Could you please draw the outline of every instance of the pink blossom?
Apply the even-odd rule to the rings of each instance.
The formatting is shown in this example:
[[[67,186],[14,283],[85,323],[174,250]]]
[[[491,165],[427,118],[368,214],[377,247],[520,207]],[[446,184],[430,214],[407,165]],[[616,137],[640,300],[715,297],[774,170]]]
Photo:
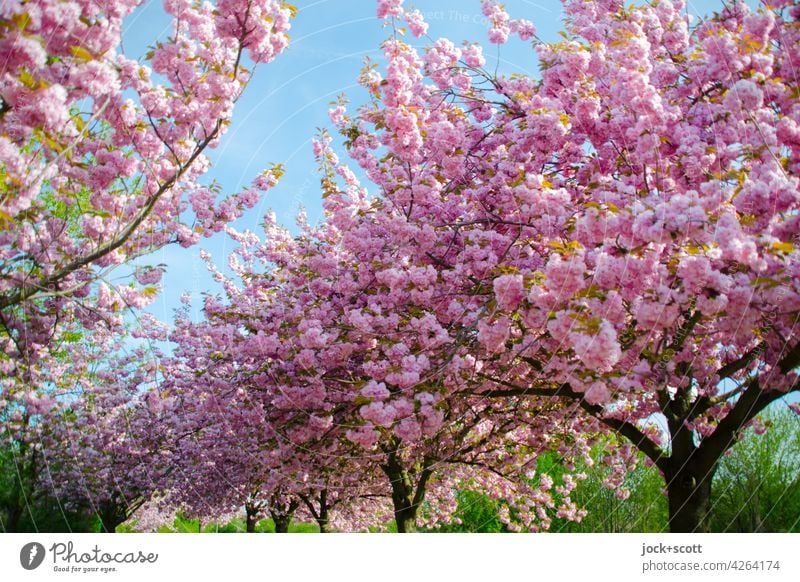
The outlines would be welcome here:
[[[494,44],[505,44],[511,31],[509,24],[510,19],[505,9],[494,0],[482,0],[481,4],[483,15],[488,18],[491,24],[489,32],[489,41]]]
[[[302,346],[306,348],[321,348],[326,346],[330,338],[329,334],[323,332],[321,328],[317,327],[312,327],[303,332],[300,341]]]
[[[589,404],[596,405],[600,405],[608,403],[611,397],[611,395],[605,383],[601,381],[595,381],[584,391],[584,397]]]
[[[576,254],[564,259],[559,254],[553,254],[547,264],[545,273],[548,281],[548,287],[562,298],[571,296],[583,286],[584,274],[586,271],[586,266],[581,256]]]
[[[376,382],[372,379],[361,389],[361,393],[364,397],[382,401],[387,399],[390,395],[390,393],[383,382]]]
[[[385,427],[391,426],[395,419],[395,408],[390,404],[385,404],[379,401],[375,401],[360,408],[360,413],[362,417],[378,426]]]
[[[25,123],[35,126],[41,126],[51,130],[60,130],[69,119],[69,115],[66,107],[67,93],[64,87],[60,85],[53,85],[44,89],[39,90],[32,94],[30,99],[23,103],[19,103],[19,115],[24,118]]]
[[[517,308],[525,296],[523,284],[523,276],[518,274],[508,274],[495,278],[493,285],[495,295],[499,308],[506,311],[512,311]]]
[[[730,111],[742,111],[748,113],[752,112],[761,107],[763,102],[763,94],[761,90],[753,81],[746,79],[740,79],[731,87],[727,91],[723,105]]]
[[[405,441],[412,442],[417,440],[421,437],[422,433],[419,423],[414,419],[410,417],[402,419],[394,431],[399,437]]]
[[[444,418],[444,413],[440,410],[427,405],[423,405],[420,410],[420,415],[422,418],[422,431],[427,436],[431,436],[437,433],[443,424]]]
[[[143,285],[153,285],[158,283],[161,279],[163,272],[162,268],[144,268],[136,270],[135,276],[138,282]]]
[[[510,20],[509,27],[510,32],[519,36],[520,40],[527,41],[535,35],[536,31],[535,27],[531,21],[523,19]]]
[[[465,44],[461,51],[463,60],[468,67],[476,68],[481,67],[485,64],[482,47],[478,44],[472,43],[470,44]]]
[[[378,18],[397,17],[401,16],[403,12],[402,6],[403,0],[378,0],[377,14]]]
[[[580,360],[590,369],[607,372],[612,370],[614,365],[620,360],[622,354],[615,329],[608,321],[602,320],[599,330],[595,335],[587,335],[583,333],[576,333],[570,334],[573,342],[573,349]]]
[[[682,258],[678,266],[678,276],[682,278],[684,286],[687,290],[695,292],[704,287],[709,283],[711,275],[709,260],[702,256],[687,256]]]
[[[347,438],[354,443],[366,448],[370,448],[376,444],[380,435],[374,428],[366,427],[362,427],[352,430],[348,430],[346,433]]]
[[[502,352],[506,350],[505,343],[509,339],[510,331],[510,320],[504,316],[490,323],[482,319],[478,324],[478,339],[482,345],[491,352]]]
[[[420,11],[415,9],[411,11],[405,11],[404,16],[406,22],[413,36],[419,38],[425,35],[428,29],[428,24],[424,21],[424,17]]]

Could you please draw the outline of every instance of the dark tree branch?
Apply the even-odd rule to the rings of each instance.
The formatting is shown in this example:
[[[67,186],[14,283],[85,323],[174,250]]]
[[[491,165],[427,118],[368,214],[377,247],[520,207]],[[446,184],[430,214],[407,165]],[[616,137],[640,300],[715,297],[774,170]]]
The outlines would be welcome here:
[[[88,254],[75,259],[51,275],[32,284],[27,284],[8,293],[0,295],[0,309],[4,309],[22,302],[30,298],[40,291],[47,290],[52,286],[76,271],[92,263],[114,251],[127,242],[144,220],[150,215],[156,204],[167,191],[172,188],[217,135],[222,127],[222,122],[218,120],[211,134],[197,146],[192,154],[188,159],[169,179],[159,186],[158,190],[148,200],[136,216],[120,233],[117,237],[101,245]]]
[[[581,398],[578,402],[581,408],[592,416],[596,418],[610,428],[627,439],[650,459],[662,471],[666,470],[668,458],[659,446],[654,442],[637,427],[632,423],[623,420],[612,418],[606,418],[603,416],[604,410],[602,406],[589,404],[585,399]]]
[[[306,495],[302,494],[298,494],[298,496],[308,509],[312,516],[315,520],[319,520],[320,518],[313,503],[311,501]]]
[[[695,310],[683,324],[679,328],[676,332],[672,342],[668,348],[677,352],[682,348],[686,340],[702,317],[702,313],[699,310]]]
[[[426,464],[420,474],[413,497],[412,504],[413,508],[418,508],[424,499],[426,492],[427,483],[433,473],[433,469],[429,466],[426,460]]]
[[[569,384],[563,384],[555,389],[547,389],[532,387],[521,387],[510,382],[479,373],[480,377],[510,388],[506,390],[494,390],[482,392],[475,395],[495,398],[500,397],[519,396],[565,397],[577,402],[581,409],[619,434],[625,437],[657,465],[661,471],[665,470],[668,458],[661,449],[633,423],[618,419],[605,417],[605,409],[601,406],[588,403],[581,393],[575,392]]]
[[[555,389],[535,387],[531,386],[527,387],[522,387],[508,381],[490,376],[479,372],[477,375],[484,379],[503,386],[506,386],[508,389],[491,390],[475,393],[475,396],[484,396],[490,398],[521,396],[541,396],[545,397],[564,396],[568,396],[568,394],[559,392],[567,385],[563,385]]]
[[[780,370],[783,374],[787,374],[792,371],[800,365],[800,341],[795,346],[788,351],[784,357],[780,360],[778,365]]]
[[[712,434],[701,442],[698,450],[701,461],[707,469],[713,466],[725,451],[733,445],[743,427],[768,405],[784,396],[789,392],[800,390],[800,383],[796,382],[787,392],[772,391],[766,392],[761,388],[758,378],[754,377],[747,384],[746,388],[728,414],[719,422],[717,427]]]
[[[767,347],[766,343],[761,342],[751,350],[742,355],[740,358],[721,367],[717,372],[720,380],[729,378],[739,371],[746,368],[751,363],[760,355],[763,354]]]

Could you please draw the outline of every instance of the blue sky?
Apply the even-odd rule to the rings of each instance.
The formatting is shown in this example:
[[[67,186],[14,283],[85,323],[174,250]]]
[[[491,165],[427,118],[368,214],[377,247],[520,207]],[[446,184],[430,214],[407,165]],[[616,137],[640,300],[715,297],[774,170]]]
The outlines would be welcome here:
[[[375,15],[376,2],[372,0],[294,0],[299,11],[292,25],[290,47],[271,64],[260,66],[237,106],[232,124],[219,147],[209,154],[214,166],[206,179],[219,181],[225,193],[232,193],[249,184],[254,176],[272,163],[282,163],[287,171],[279,185],[268,194],[259,205],[233,225],[240,230],[249,229],[257,231],[266,211],[274,209],[281,224],[292,227],[299,207],[306,208],[311,222],[318,221],[321,213],[319,182],[311,149],[311,140],[319,127],[331,127],[327,114],[331,101],[344,92],[354,107],[365,99],[365,93],[356,82],[366,56],[381,63],[380,45],[390,33]],[[428,39],[406,38],[407,42],[421,46],[436,38],[446,37],[459,45],[463,39],[484,43],[488,67],[494,65],[503,73],[517,72],[536,76],[538,69],[537,59],[529,44],[514,40],[499,48],[486,43],[488,23],[481,13],[479,0],[420,0],[406,4],[422,11],[429,25]],[[189,249],[173,245],[148,258],[147,264],[167,264],[162,293],[149,310],[162,321],[171,322],[181,294],[188,291],[196,298],[204,291],[219,291],[198,256],[201,249],[209,250],[218,266],[226,265],[231,243],[223,233]],[[160,1],[149,0],[127,20],[123,38],[126,55],[139,59],[158,39],[164,39],[170,32],[170,20],[163,12]],[[510,16],[533,21],[542,40],[554,40],[561,29],[561,2],[557,0],[505,0]],[[720,6],[722,0],[689,0],[687,10],[694,15],[706,14]],[[199,316],[199,301],[194,301],[194,316]]]

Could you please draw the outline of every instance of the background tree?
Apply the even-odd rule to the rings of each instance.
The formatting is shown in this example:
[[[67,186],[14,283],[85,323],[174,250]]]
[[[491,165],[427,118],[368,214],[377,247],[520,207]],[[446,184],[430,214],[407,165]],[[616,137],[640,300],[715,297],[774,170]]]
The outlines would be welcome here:
[[[183,312],[178,319],[172,338],[177,345],[165,391],[178,403],[181,431],[177,477],[170,486],[169,501],[191,514],[212,519],[244,508],[246,531],[253,532],[259,519],[271,515],[277,532],[286,531],[294,514],[316,522],[322,533],[328,530],[335,510],[345,512],[338,520],[339,525],[348,524],[348,507],[365,498],[373,499],[380,496],[375,487],[374,473],[359,457],[343,454],[338,438],[320,418],[307,418],[308,410],[299,390],[280,383],[288,380],[287,369],[298,364],[286,356],[271,367],[263,347],[272,340],[264,332],[271,314],[267,303],[233,301],[225,306],[210,297],[206,301],[205,320],[194,323]],[[293,333],[290,323],[275,320],[289,336]],[[298,397],[297,402],[288,398],[290,387]],[[248,246],[238,249],[244,255],[249,255]],[[261,284],[271,279],[268,275],[262,275]],[[257,310],[263,310],[256,321]],[[227,286],[233,293],[232,281]]]
[[[428,514],[443,520],[442,508],[451,508],[457,482],[479,484],[502,496],[526,528],[547,528],[550,510],[566,518],[580,518],[568,495],[573,486],[555,487],[552,479],[542,479],[533,490],[526,480],[538,451],[554,449],[561,433],[569,435],[575,445],[561,450],[565,458],[579,457],[589,451],[572,415],[560,419],[551,405],[546,422],[536,418],[541,412],[531,403],[513,407],[463,391],[461,371],[474,365],[458,353],[460,328],[442,314],[460,288],[449,294],[436,289],[437,273],[427,256],[408,242],[408,218],[379,199],[366,199],[352,172],[338,162],[324,137],[315,146],[320,163],[327,221],[315,228],[300,220],[301,235],[293,237],[267,217],[263,243],[251,233],[230,233],[239,245],[228,262],[234,275],[229,277],[211,267],[226,292],[225,298],[206,297],[203,321],[198,324],[180,323],[176,334],[182,366],[191,371],[184,384],[199,395],[186,402],[211,402],[223,419],[233,419],[251,404],[230,405],[235,395],[255,404],[271,445],[261,455],[282,456],[285,449],[315,480],[331,458],[348,459],[331,471],[354,471],[363,478],[377,471],[384,474],[384,494],[392,498],[397,532],[413,531],[429,491]],[[299,473],[285,460],[272,470],[287,478]],[[222,432],[247,438],[246,422]],[[271,490],[290,496],[297,485],[287,484]],[[337,191],[336,176],[344,181],[343,190]]]
[[[135,347],[132,338],[120,337],[118,333],[107,333],[105,343],[99,344],[100,333],[87,334],[85,341],[94,347],[97,356],[90,370],[84,372],[42,420],[41,450],[42,470],[40,487],[67,506],[98,517],[101,532],[112,533],[155,495],[163,494],[169,474],[175,466],[176,412],[171,401],[162,397],[160,390],[161,376],[158,364],[162,356],[150,342],[166,339],[164,326],[145,316],[140,321],[150,340]],[[82,359],[89,362],[85,352]]]
[[[64,350],[79,336],[98,330],[123,333],[125,309],[139,309],[154,299],[162,268],[138,265],[124,283],[109,284],[109,271],[173,242],[187,247],[218,230],[256,203],[259,191],[273,186],[280,170],[264,172],[251,187],[216,204],[217,186],[203,186],[198,180],[210,167],[204,151],[217,145],[230,122],[233,108],[252,75],[255,64],[269,62],[286,47],[292,6],[267,0],[225,0],[212,5],[178,0],[165,3],[165,11],[173,17],[172,35],[152,48],[144,64],[121,53],[122,22],[140,2],[41,1],[5,4],[0,9],[0,55],[4,64],[0,80],[0,339],[0,413],[10,415],[2,430],[19,481],[34,469],[35,445],[26,445],[27,434],[40,431],[32,422],[61,388],[58,375],[65,370]],[[85,369],[78,351],[71,354],[76,369]],[[14,508],[9,512],[12,529],[19,513]]]
[[[722,459],[713,484],[713,507],[711,523],[711,531],[736,532],[787,532],[800,530],[800,475],[798,471],[800,451],[797,434],[800,427],[797,416],[780,402],[766,409],[745,432],[741,439]]]

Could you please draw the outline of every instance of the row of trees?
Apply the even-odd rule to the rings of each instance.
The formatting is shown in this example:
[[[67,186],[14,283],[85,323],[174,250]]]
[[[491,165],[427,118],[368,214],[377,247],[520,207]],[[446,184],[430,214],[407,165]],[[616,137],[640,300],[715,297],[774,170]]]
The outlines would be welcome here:
[[[784,406],[777,404],[760,415],[758,425],[750,429],[721,461],[713,483],[713,507],[710,532],[787,532],[800,530],[800,482],[797,416]],[[579,523],[556,518],[551,526],[553,532],[662,532],[668,527],[667,499],[663,490],[663,479],[656,468],[642,463],[626,475],[623,485],[631,496],[619,496],[604,483],[613,469],[604,462],[603,448],[601,444],[591,451],[593,466],[581,465],[580,470],[588,475],[578,485],[573,495],[576,503],[588,513]],[[221,515],[212,520],[204,511],[193,519],[178,512],[176,507],[166,509],[156,504],[146,504],[121,527],[122,531],[235,532],[251,531],[262,532],[276,531],[276,522],[270,518],[254,522],[238,507],[233,515]],[[51,496],[40,494],[32,499],[29,510],[17,525],[18,531],[95,531],[104,528],[94,508],[84,505],[70,509]],[[500,503],[478,491],[465,490],[455,492],[456,506],[448,523],[423,527],[423,531],[448,532],[497,532],[510,531],[500,518]],[[310,513],[300,509],[287,530],[304,532],[325,531]],[[539,469],[557,474],[563,469],[558,454],[546,454],[536,461]],[[394,530],[387,515],[387,523],[376,525],[365,521],[360,525],[365,528]],[[0,459],[3,477],[11,476],[9,455]],[[13,490],[13,483],[4,483],[2,490],[6,495]],[[0,524],[7,525],[7,516],[0,513]]]
[[[174,18],[170,38],[156,44],[143,62],[127,57],[121,50],[123,21],[141,2],[137,0],[3,3],[0,9],[0,273],[0,415],[4,453],[10,457],[10,488],[4,495],[6,530],[14,531],[36,496],[54,483],[65,500],[73,499],[60,489],[72,484],[80,500],[90,491],[98,513],[118,511],[99,506],[120,497],[126,514],[138,504],[128,496],[128,475],[100,461],[107,453],[140,468],[136,482],[149,479],[148,456],[129,455],[128,416],[136,417],[143,391],[158,382],[157,356],[141,353],[106,358],[124,344],[126,315],[143,307],[155,298],[162,270],[158,265],[119,269],[171,243],[188,247],[219,230],[258,201],[259,192],[273,186],[281,171],[277,167],[255,178],[253,187],[217,202],[217,188],[200,182],[210,165],[205,151],[216,146],[230,124],[233,108],[258,64],[269,62],[287,47],[289,22],[295,8],[277,1],[224,0],[213,5],[183,0],[169,0],[163,9]],[[136,334],[156,340],[162,332],[145,321]],[[57,470],[45,456],[67,456]],[[136,430],[160,430],[138,418]],[[76,471],[89,476],[69,483]]]
[[[367,66],[360,78],[371,100],[351,113],[342,99],[330,112],[350,158],[375,191],[371,196],[354,171],[339,159],[325,131],[315,141],[325,218],[318,226],[299,220],[297,236],[266,216],[263,237],[227,229],[237,246],[224,273],[207,260],[225,295],[206,296],[201,322],[179,313],[169,337],[176,347],[171,356],[104,356],[120,339],[121,307],[147,296],[157,270],[136,272],[142,288],[103,285],[103,269],[182,237],[186,210],[194,208],[195,232],[219,230],[256,198],[250,190],[210,211],[213,191],[196,185],[201,149],[215,142],[242,87],[241,55],[267,61],[283,48],[290,8],[273,2],[220,2],[217,9],[171,1],[167,6],[177,17],[173,44],[156,47],[151,62],[172,85],[153,89],[138,71],[120,80],[120,91],[139,88],[141,104],[124,128],[97,111],[95,144],[116,146],[121,158],[137,160],[135,189],[117,171],[111,194],[69,176],[70,193],[52,194],[53,175],[33,187],[31,207],[46,215],[6,212],[21,225],[4,242],[5,399],[1,411],[19,475],[18,510],[40,488],[61,499],[93,504],[109,532],[145,503],[217,521],[244,507],[248,531],[268,513],[280,532],[301,512],[325,529],[364,529],[393,519],[399,533],[457,522],[459,497],[473,492],[491,499],[505,528],[539,531],[586,517],[574,496],[599,446],[609,470],[603,484],[625,497],[625,477],[644,457],[663,478],[671,531],[700,531],[710,528],[712,482],[722,457],[767,405],[800,388],[798,213],[800,7],[774,0],[755,11],[736,1],[691,29],[679,0],[629,7],[615,0],[565,1],[566,27],[562,43],[540,43],[530,22],[512,19],[492,0],[481,3],[493,43],[503,44],[511,33],[535,43],[543,78],[490,74],[479,44],[433,40],[422,52],[403,41],[403,22],[417,38],[427,34],[422,16],[396,0],[378,2],[378,13],[395,31],[383,45],[385,67]],[[98,167],[102,152],[57,153],[34,131],[33,154],[71,166]],[[107,51],[47,48],[64,68],[66,59],[104,60]],[[165,338],[164,326],[145,319],[136,333],[151,342]],[[11,15],[21,39],[38,21]],[[136,149],[139,123],[157,150]],[[18,127],[18,106],[3,96],[11,126]],[[42,242],[33,223],[59,226]],[[11,77],[24,86],[31,74],[27,63]],[[68,136],[71,151],[86,138],[79,129]],[[89,226],[104,218],[122,223],[98,231]],[[274,184],[275,170],[256,180],[263,187]],[[200,105],[217,76],[222,88]],[[135,194],[130,202],[118,189],[126,183]],[[104,28],[112,14],[93,20]]]

